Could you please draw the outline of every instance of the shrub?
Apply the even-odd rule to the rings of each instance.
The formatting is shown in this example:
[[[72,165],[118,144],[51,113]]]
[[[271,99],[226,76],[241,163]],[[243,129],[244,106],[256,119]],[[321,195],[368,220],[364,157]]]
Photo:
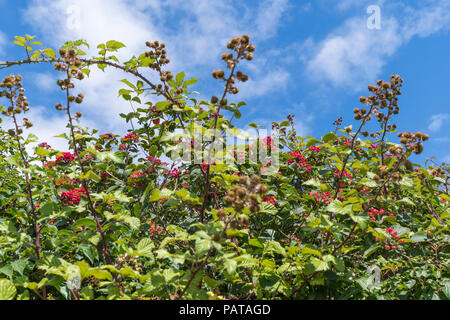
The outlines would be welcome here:
[[[68,152],[52,149],[45,141],[30,149],[39,138],[31,134],[25,138],[24,131],[34,124],[22,115],[32,107],[25,96],[21,76],[12,74],[2,79],[0,94],[6,106],[1,109],[3,115],[13,121],[14,129],[0,131],[0,273],[0,299],[448,299],[450,295],[448,264],[449,242],[449,167],[445,165],[423,167],[408,160],[412,153],[420,154],[429,135],[421,133],[399,132],[400,144],[388,141],[388,135],[397,132],[392,118],[398,114],[403,79],[398,74],[368,87],[370,96],[359,98],[362,106],[354,110],[358,128],[342,127],[342,117],[335,121],[336,129],[319,139],[297,136],[294,127],[294,115],[273,126],[281,135],[257,140],[253,145],[271,149],[270,156],[279,151],[279,170],[271,171],[272,162],[237,161],[251,155],[253,146],[242,146],[223,162],[216,161],[219,155],[215,148],[223,142],[221,134],[193,143],[178,131],[201,133],[208,129],[242,135],[232,124],[232,119],[240,117],[244,102],[229,102],[239,91],[236,83],[248,81],[248,76],[237,69],[244,60],[252,60],[255,49],[247,35],[233,38],[227,45],[229,52],[222,55],[228,71],[216,70],[211,75],[224,83],[224,92],[208,101],[196,101],[189,88],[197,79],[187,79],[183,72],[175,74],[165,68],[169,62],[164,43],[147,42],[148,51],[121,64],[113,54],[125,45],[114,40],[98,45],[99,55],[87,58],[82,48],[88,44],[83,40],[68,42],[56,53],[50,48],[34,50],[41,43],[28,36],[16,38],[15,44],[24,47],[27,57],[23,60],[0,63],[0,68],[51,63],[61,76],[57,83],[66,96],[64,101],[55,101],[55,109],[66,113],[70,134],[61,134],[68,144]],[[135,80],[122,80],[126,87],[119,91],[120,97],[139,106],[132,112],[120,115],[134,126],[126,136],[98,132],[75,124],[82,115],[76,108],[85,98],[75,87],[96,66],[105,72],[108,67],[122,70]],[[187,148],[189,155],[203,160],[178,162],[162,160]],[[378,121],[380,129],[374,133],[366,130],[369,121]],[[159,78],[153,83],[143,73],[151,69]],[[155,98],[154,103],[148,100],[149,94]]]

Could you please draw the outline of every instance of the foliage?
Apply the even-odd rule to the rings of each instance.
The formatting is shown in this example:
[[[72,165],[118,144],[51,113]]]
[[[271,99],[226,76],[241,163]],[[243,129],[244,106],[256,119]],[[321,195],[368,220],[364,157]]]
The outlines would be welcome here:
[[[203,142],[205,163],[163,162],[178,144],[173,142],[179,129],[192,130],[194,123],[200,123],[203,129],[236,130],[231,121],[240,117],[244,102],[229,103],[227,97],[238,93],[237,83],[249,78],[236,67],[244,60],[252,60],[255,49],[246,35],[232,39],[227,47],[232,52],[221,55],[229,71],[215,70],[212,77],[224,82],[225,88],[220,98],[213,96],[210,101],[196,100],[190,88],[197,80],[187,78],[184,72],[173,75],[165,66],[170,62],[163,42],[147,43],[149,51],[121,63],[114,54],[125,45],[114,40],[98,46],[98,55],[88,58],[83,50],[88,44],[83,40],[68,42],[56,53],[51,48],[33,49],[43,44],[28,36],[16,38],[15,44],[24,47],[26,59],[0,63],[1,69],[38,63],[52,65],[63,77],[57,83],[66,96],[64,103],[56,101],[56,109],[66,113],[70,134],[59,135],[67,141],[69,152],[52,149],[45,141],[32,148],[39,138],[22,132],[34,124],[22,114],[30,109],[19,75],[6,76],[1,84],[2,114],[14,122],[14,129],[0,131],[0,299],[352,299],[448,299],[450,295],[449,260],[449,166],[423,166],[408,161],[410,154],[422,152],[426,133],[399,132],[400,144],[388,141],[388,135],[397,132],[392,117],[399,113],[398,99],[403,80],[397,75],[368,87],[371,95],[360,99],[364,107],[353,110],[361,125],[355,131],[351,126],[341,129],[342,118],[335,121],[336,130],[318,138],[296,136],[292,114],[285,122],[272,124],[282,133],[277,147],[281,150],[279,172],[263,175],[264,163],[213,162],[215,139]],[[92,67],[121,69],[132,79],[125,79],[118,96],[136,106],[131,113],[121,115],[133,128],[125,137],[78,126],[75,121],[83,115],[73,109],[84,100],[84,95],[76,90],[76,84],[90,74]],[[379,284],[373,282],[370,271],[374,265],[382,271]],[[366,128],[371,118],[378,120],[380,130],[370,133]],[[151,82],[144,74],[150,70],[158,76],[158,83]],[[271,139],[263,139],[258,145],[270,144]],[[248,146],[242,150],[248,155]]]

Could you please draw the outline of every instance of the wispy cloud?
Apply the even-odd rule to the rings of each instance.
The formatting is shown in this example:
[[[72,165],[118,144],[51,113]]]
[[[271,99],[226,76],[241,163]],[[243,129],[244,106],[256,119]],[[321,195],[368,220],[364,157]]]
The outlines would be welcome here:
[[[348,19],[339,27],[329,33],[323,40],[316,42],[311,39],[303,46],[309,50],[303,58],[306,62],[306,69],[311,78],[320,81],[325,80],[335,86],[343,86],[352,87],[356,90],[360,89],[361,83],[372,81],[381,73],[384,66],[392,55],[397,52],[400,47],[405,45],[414,37],[426,37],[441,30],[447,30],[450,26],[450,3],[446,1],[431,1],[419,8],[415,8],[407,6],[401,6],[397,3],[395,16],[390,13],[391,6],[381,7],[381,30],[367,28],[366,16],[359,15]],[[349,6],[356,5],[355,1],[348,1],[342,2],[341,9],[345,9]]]
[[[444,123],[448,122],[449,118],[450,120],[450,115],[446,113],[444,114],[436,114],[431,116],[430,120],[430,124],[428,125],[428,129],[433,132],[436,132],[440,130]]]
[[[34,85],[40,90],[48,92],[57,89],[56,83],[57,79],[56,74],[48,73],[49,72],[45,72],[43,73],[31,73],[26,76],[32,79],[33,79],[33,85]]]
[[[1,56],[4,52],[3,46],[6,44],[6,37],[4,33],[0,30],[0,54]]]

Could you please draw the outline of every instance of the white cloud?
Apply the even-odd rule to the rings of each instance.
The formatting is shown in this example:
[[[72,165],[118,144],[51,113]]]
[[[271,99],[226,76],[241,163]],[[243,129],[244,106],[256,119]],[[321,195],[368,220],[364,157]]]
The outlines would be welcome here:
[[[384,24],[383,32],[374,34],[372,30],[367,29],[365,19],[358,18],[354,18],[349,20],[340,28],[329,35],[326,39],[315,46],[313,54],[307,65],[307,72],[315,79],[320,80],[324,79],[328,80],[335,85],[348,85],[358,83],[366,83],[363,81],[374,77],[378,74],[385,62],[385,58],[393,54],[398,48],[402,42],[401,38],[398,34],[398,25],[394,19],[386,20]]]
[[[449,114],[436,114],[431,116],[430,121],[428,128],[430,131],[435,132],[439,130],[442,126],[443,124],[449,120],[450,116]]]
[[[31,73],[26,76],[33,79],[33,85],[34,85],[41,90],[48,92],[54,90],[58,88],[56,84],[57,78],[55,74],[47,73]]]
[[[443,1],[434,1],[425,6],[416,9],[409,7],[401,7],[400,14],[390,16],[388,6],[381,8],[381,29],[367,29],[366,18],[361,16],[350,18],[344,22],[341,26],[330,32],[326,38],[318,42],[308,39],[303,48],[308,51],[301,57],[306,63],[306,72],[314,79],[320,81],[325,80],[336,86],[348,86],[358,90],[362,84],[372,81],[380,74],[389,57],[396,53],[399,48],[407,43],[414,37],[426,37],[440,30],[447,29],[450,25],[450,3]],[[343,8],[354,5],[354,1],[347,1],[342,4]]]
[[[60,151],[68,151],[68,141],[63,138],[56,138],[55,136],[65,133],[69,134],[69,129],[66,128],[67,120],[66,113],[61,112],[53,115],[48,115],[48,110],[42,106],[31,106],[30,111],[25,114],[24,117],[30,119],[34,126],[29,129],[24,129],[24,137],[31,133],[36,135],[39,139],[36,143],[28,145],[28,152],[30,152],[31,148],[42,142],[46,142],[53,148]],[[6,129],[9,129],[15,126],[10,118],[4,118],[5,122],[1,125]],[[82,119],[79,124],[79,125],[92,128],[93,122],[86,119]],[[21,125],[21,117],[17,120]]]
[[[266,0],[260,5],[258,13],[256,20],[257,33],[263,35],[268,38],[276,34],[277,30],[277,26],[279,25],[282,18],[289,5],[287,0]]]
[[[0,54],[1,56],[4,52],[3,47],[7,42],[6,41],[6,37],[4,33],[0,30]]]
[[[261,3],[256,10],[242,5],[245,10],[241,11],[231,3],[224,1],[197,0],[193,1],[177,0],[160,1],[152,0],[111,0],[107,2],[100,0],[80,0],[76,2],[68,0],[33,0],[24,13],[29,23],[37,28],[48,44],[57,47],[66,41],[84,38],[91,46],[87,54],[95,54],[97,44],[113,39],[122,42],[128,46],[120,50],[117,56],[121,61],[146,51],[145,42],[157,40],[165,42],[171,63],[168,68],[175,72],[185,70],[190,77],[207,70],[207,74],[221,64],[220,55],[231,37],[245,33],[250,33],[254,41],[264,41],[275,35],[287,6],[287,0],[267,0]],[[131,111],[130,104],[117,98],[118,89],[124,86],[118,81],[126,77],[125,73],[110,69],[104,73],[93,67],[90,77],[79,83],[74,92],[83,92],[86,97],[80,108],[84,115],[94,123],[95,127],[123,132],[128,125],[117,114],[122,112],[127,113]],[[247,90],[246,97],[264,95],[269,84],[268,74],[273,76],[272,83],[278,88],[284,87],[288,74],[285,70],[271,68],[266,69],[267,73],[255,73],[249,77],[260,87]],[[144,74],[151,79],[156,79],[149,71]],[[259,23],[249,23],[256,19]]]
[[[281,68],[264,73],[263,77],[258,77],[254,80],[250,78],[246,83],[241,85],[242,88],[240,98],[254,97],[258,97],[263,96],[269,92],[279,92],[285,90],[290,76],[289,72]]]

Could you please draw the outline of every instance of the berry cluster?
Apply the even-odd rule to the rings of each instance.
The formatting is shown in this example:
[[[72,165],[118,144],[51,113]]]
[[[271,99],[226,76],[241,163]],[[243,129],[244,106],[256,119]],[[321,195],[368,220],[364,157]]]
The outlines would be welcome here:
[[[325,192],[321,194],[310,192],[309,196],[313,196],[315,197],[315,201],[319,203],[322,202],[322,203],[327,204],[329,203],[331,199],[330,196],[330,192]]]
[[[320,152],[321,148],[313,145],[314,146],[311,146],[307,149],[310,151],[312,151],[318,153]]]
[[[100,140],[102,140],[102,141],[106,139],[113,139],[114,137],[111,133],[108,133],[100,135]]]
[[[161,168],[159,167],[167,165],[169,164],[165,162],[163,162],[159,159],[152,156],[147,156],[147,160],[150,162],[148,170],[150,171],[148,172],[153,174],[156,173],[156,170]]]
[[[138,135],[137,137],[134,133],[130,133],[128,134],[124,137],[122,138],[122,142],[130,142],[128,141],[134,142],[138,142],[139,140]]]
[[[380,209],[376,209],[372,207],[369,210],[369,215],[370,219],[374,221],[376,220],[375,217],[378,216],[388,215],[389,216],[393,216],[395,215],[391,212],[389,213],[385,211],[386,210],[382,208]]]
[[[76,205],[80,202],[82,194],[86,195],[86,190],[82,187],[78,189],[73,189],[66,192],[62,192],[60,196],[60,200],[64,202],[62,206],[67,206],[68,204],[72,205]]]
[[[360,193],[361,194],[365,196],[369,196],[371,189],[368,187],[365,188],[359,191]]]
[[[51,146],[46,143],[48,142],[43,142],[37,146],[41,147],[39,148],[50,149],[51,149]]]
[[[152,222],[147,222],[148,226],[149,224],[150,226],[149,232],[151,236],[160,235],[164,233],[164,231],[162,227],[160,226],[156,226],[155,222],[151,223]]]
[[[109,173],[105,172],[102,172],[101,175],[101,180],[105,180],[109,178],[110,174],[109,176]]]
[[[89,154],[85,155],[83,159],[85,162],[90,160],[94,159],[94,156],[92,154]]]
[[[272,147],[272,140],[270,136],[267,136],[267,137],[262,140],[264,141],[262,141],[264,146]]]
[[[267,196],[263,198],[263,202],[271,203],[272,205],[276,205],[276,200],[274,196]]]
[[[306,168],[306,171],[309,172],[311,171],[311,166],[307,163],[305,158],[300,152],[296,151],[288,153],[290,154],[288,155],[292,157],[296,160],[288,159],[288,163],[292,163],[295,162],[300,166]]]
[[[139,188],[145,186],[145,185],[143,182],[147,175],[145,172],[137,171],[136,171],[132,173],[129,178],[128,181],[130,184],[134,184],[136,188]]]
[[[176,179],[179,178],[182,173],[181,169],[180,171],[179,168],[175,168],[170,172],[170,176]]]
[[[75,159],[75,155],[70,153],[71,152],[65,152],[61,153],[63,154],[62,156],[58,156],[55,161],[50,161],[44,164],[44,167],[48,168],[52,168],[62,162],[66,163],[70,163],[71,162]]]
[[[65,163],[71,162],[75,159],[75,155],[70,153],[71,152],[63,152],[61,156],[56,157],[56,164],[60,163],[61,162],[67,162]]]
[[[389,249],[396,250],[397,248],[397,244],[402,243],[405,241],[403,239],[399,239],[399,236],[396,231],[395,231],[391,228],[383,229],[382,229],[384,232],[389,233],[390,237],[390,238],[385,240],[386,243],[385,248],[387,250],[391,250]],[[376,241],[382,241],[382,240],[376,237],[375,240]],[[391,243],[395,241],[397,242],[393,244]]]
[[[300,239],[296,237],[295,236],[294,234],[290,234],[286,236],[291,240],[296,242],[300,242]],[[286,240],[282,239],[281,242],[287,242],[290,240]]]
[[[344,170],[342,174],[344,177],[348,177],[349,179],[353,179],[353,176],[352,175],[348,173]],[[336,169],[334,173],[335,176],[338,177],[340,176],[341,172],[340,170]]]

